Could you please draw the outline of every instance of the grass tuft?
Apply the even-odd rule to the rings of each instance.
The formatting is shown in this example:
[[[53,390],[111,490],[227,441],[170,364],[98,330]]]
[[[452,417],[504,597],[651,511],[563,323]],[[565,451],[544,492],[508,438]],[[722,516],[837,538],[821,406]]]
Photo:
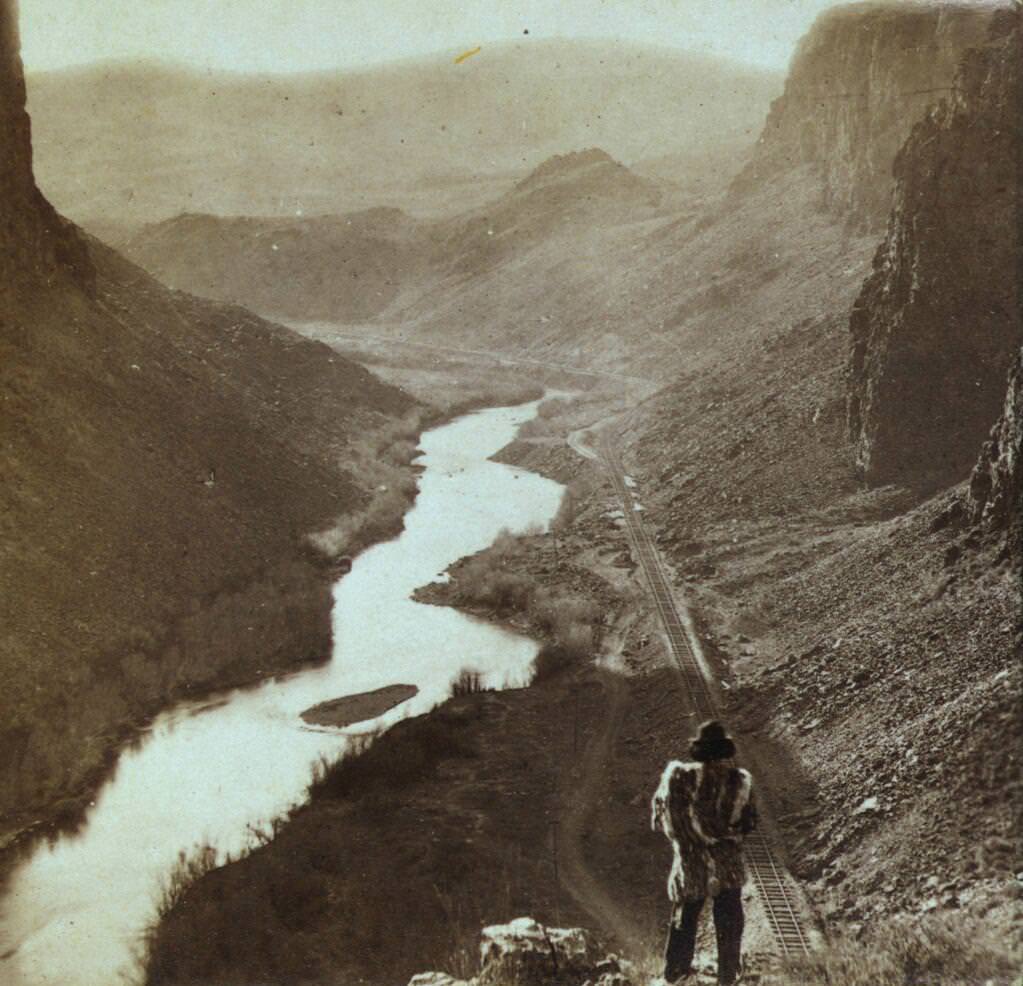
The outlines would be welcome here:
[[[836,940],[827,948],[804,959],[787,963],[773,986],[796,984],[803,986],[1008,986],[1022,982],[1023,956],[990,926],[962,915],[942,915],[911,921],[897,921],[865,940],[842,938]]]

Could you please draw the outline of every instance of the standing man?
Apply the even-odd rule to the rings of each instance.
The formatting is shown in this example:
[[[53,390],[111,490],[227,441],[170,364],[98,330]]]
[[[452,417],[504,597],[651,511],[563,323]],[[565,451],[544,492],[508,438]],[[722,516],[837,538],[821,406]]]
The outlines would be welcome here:
[[[743,837],[754,829],[757,820],[750,773],[729,763],[735,754],[735,745],[719,721],[704,723],[690,745],[691,762],[671,761],[665,769],[652,801],[652,827],[662,830],[672,845],[673,861],[668,880],[668,894],[673,906],[666,949],[664,979],[673,984],[691,974],[699,916],[707,897],[712,897],[718,956],[718,982],[724,986],[737,983],[741,970],[741,941],[744,922],[741,896],[745,875],[742,851]]]

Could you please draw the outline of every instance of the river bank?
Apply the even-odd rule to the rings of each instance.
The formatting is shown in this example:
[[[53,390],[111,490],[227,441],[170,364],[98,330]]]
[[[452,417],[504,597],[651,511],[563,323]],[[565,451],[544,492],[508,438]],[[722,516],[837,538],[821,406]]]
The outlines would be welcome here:
[[[0,871],[8,870],[37,837],[75,830],[116,765],[119,751],[140,741],[159,712],[181,702],[194,702],[319,664],[329,659],[333,633],[330,616],[338,553],[354,553],[401,532],[403,515],[415,498],[414,445],[410,444],[423,428],[444,417],[441,409],[427,414],[424,409],[397,425],[389,423],[365,434],[361,440],[374,452],[393,449],[397,434],[403,442],[388,463],[387,473],[399,495],[389,497],[378,491],[365,495],[364,506],[339,520],[349,536],[327,552],[302,539],[292,543],[292,554],[241,580],[236,575],[201,599],[193,599],[183,615],[161,628],[151,627],[106,662],[85,667],[89,679],[79,682],[80,699],[72,712],[66,695],[58,695],[54,709],[38,711],[42,722],[70,724],[80,739],[74,764],[49,764],[66,777],[57,795],[27,811],[6,814],[0,834]],[[15,762],[28,751],[28,744],[44,741],[26,733],[24,752],[15,744],[10,749]]]
[[[537,678],[528,688],[456,696],[429,715],[396,725],[359,757],[327,772],[272,842],[240,861],[204,877],[182,895],[154,933],[149,983],[225,982],[260,975],[284,982],[405,983],[414,971],[431,966],[469,972],[480,925],[523,913],[596,926],[618,946],[641,952],[660,937],[665,847],[648,829],[648,802],[667,751],[649,728],[653,708],[669,715],[677,683],[658,663],[659,647],[633,603],[622,533],[595,509],[583,511],[557,535],[529,534],[453,564],[448,582],[435,583],[416,597],[440,604],[465,598],[474,560],[497,560],[529,576],[546,595],[586,597],[608,615],[595,639],[599,667],[591,657]],[[470,607],[478,617],[541,635],[546,629],[513,608]],[[599,902],[579,886],[593,872],[613,906],[595,915]],[[599,574],[578,564],[578,546],[603,558]],[[606,750],[595,773],[586,767],[589,750]],[[625,664],[647,671],[627,680],[620,672]],[[615,917],[636,910],[626,929]],[[636,941],[634,927],[645,929],[650,940]]]
[[[84,828],[49,844],[37,844],[12,875],[0,911],[0,950],[14,983],[63,982],[99,986],[117,975],[138,976],[128,969],[140,930],[151,920],[153,896],[181,859],[214,858],[219,863],[246,853],[306,796],[312,770],[320,761],[332,762],[356,739],[347,733],[304,726],[300,713],[327,699],[372,691],[400,680],[418,688],[414,698],[366,725],[376,730],[435,706],[465,663],[451,641],[472,656],[485,688],[526,680],[536,645],[450,611],[415,604],[408,595],[461,555],[478,551],[506,527],[519,531],[545,522],[555,513],[561,488],[548,480],[487,461],[488,455],[505,444],[537,408],[533,403],[471,414],[423,434],[419,494],[399,537],[364,552],[334,589],[333,660],[327,665],[161,714],[136,746],[123,751],[115,774],[90,807]],[[453,509],[464,521],[450,530],[440,522]]]
[[[697,726],[646,603],[602,474],[566,449],[539,443],[552,475],[573,475],[582,490],[573,510],[550,532],[505,540],[448,568],[447,579],[417,591],[418,599],[458,608],[554,642],[542,610],[514,591],[505,600],[480,598],[480,570],[520,575],[531,583],[530,597],[587,599],[604,617],[591,654],[537,677],[528,688],[457,696],[428,716],[408,721],[383,736],[364,755],[329,772],[271,842],[239,862],[201,878],[173,904],[152,938],[149,984],[225,983],[261,975],[282,981],[402,984],[423,968],[440,968],[462,976],[473,972],[479,926],[526,914],[551,923],[575,923],[597,930],[615,947],[645,961],[660,948],[666,906],[663,877],[669,862],[666,842],[649,828],[649,800],[664,764]],[[519,442],[496,457],[525,454]]]
[[[375,422],[366,417],[359,437],[343,436],[345,468],[363,489],[362,502],[322,531],[297,532],[291,543],[291,555],[267,564],[255,575],[232,575],[219,587],[182,607],[185,613],[161,625],[146,625],[130,640],[111,647],[109,659],[84,666],[73,690],[84,698],[72,709],[62,691],[52,709],[37,708],[38,729],[6,734],[9,768],[24,760],[38,785],[56,789],[27,808],[13,807],[0,816],[0,878],[14,866],[36,839],[76,829],[117,763],[119,751],[139,742],[161,711],[182,702],[195,702],[315,666],[329,659],[333,635],[330,618],[339,556],[352,557],[403,532],[405,514],[415,501],[417,468],[413,463],[420,434],[482,407],[514,405],[540,397],[543,389],[524,375],[446,361],[418,379],[410,369],[394,381],[398,392],[406,391],[404,415]],[[58,750],[49,751],[41,726],[66,731],[70,721],[76,739],[74,762],[62,761]],[[396,367],[378,353],[372,361],[385,375]]]

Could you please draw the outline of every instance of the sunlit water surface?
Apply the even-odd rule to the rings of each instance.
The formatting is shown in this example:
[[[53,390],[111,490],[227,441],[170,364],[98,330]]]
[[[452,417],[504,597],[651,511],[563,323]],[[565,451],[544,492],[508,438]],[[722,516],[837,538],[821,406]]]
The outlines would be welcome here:
[[[122,752],[114,775],[98,795],[82,830],[51,845],[40,845],[13,874],[0,915],[0,983],[21,986],[101,986],[138,980],[137,950],[143,929],[152,921],[161,889],[182,853],[210,844],[223,856],[241,853],[254,844],[253,833],[304,800],[315,763],[341,755],[351,736],[427,710],[446,697],[452,679],[467,665],[484,672],[487,685],[523,684],[536,650],[534,642],[444,608],[419,604],[408,598],[414,589],[433,580],[454,560],[488,546],[504,527],[517,532],[536,524],[546,525],[556,512],[563,487],[534,474],[488,461],[536,411],[536,403],[474,413],[423,435],[418,498],[401,537],[366,551],[334,589],[334,652],[328,665],[205,703],[180,706],[158,717],[138,747]],[[376,719],[342,733],[305,727],[299,713],[315,703],[393,683],[417,684],[419,695]]]

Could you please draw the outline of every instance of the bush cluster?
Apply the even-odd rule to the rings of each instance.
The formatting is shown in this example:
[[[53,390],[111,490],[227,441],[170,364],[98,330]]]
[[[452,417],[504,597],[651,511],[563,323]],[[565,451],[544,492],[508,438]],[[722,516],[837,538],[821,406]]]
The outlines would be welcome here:
[[[507,532],[502,532],[491,548],[466,562],[458,574],[459,600],[473,607],[487,609],[502,617],[521,613],[545,640],[534,662],[534,676],[538,681],[578,664],[592,655],[596,642],[596,628],[603,618],[598,604],[571,591],[538,585],[534,577],[524,573],[522,544]]]
[[[413,501],[416,491],[416,481],[408,472],[408,467],[417,455],[416,441],[421,425],[423,409],[415,409],[399,419],[350,441],[345,451],[345,460],[357,483],[369,492],[365,504],[359,509],[344,516],[332,527],[315,535],[310,539],[314,547],[329,558],[355,554],[367,546],[395,535],[400,531],[402,518]]]
[[[463,668],[457,677],[452,683],[449,696],[454,697],[476,694],[484,691],[483,676],[479,671],[469,668]]]
[[[866,940],[839,938],[807,958],[790,962],[783,971],[780,982],[817,986],[921,986],[943,984],[966,986],[1008,985],[1016,982],[1023,957],[993,928],[959,914],[952,916],[938,915],[917,920],[894,922]]]

